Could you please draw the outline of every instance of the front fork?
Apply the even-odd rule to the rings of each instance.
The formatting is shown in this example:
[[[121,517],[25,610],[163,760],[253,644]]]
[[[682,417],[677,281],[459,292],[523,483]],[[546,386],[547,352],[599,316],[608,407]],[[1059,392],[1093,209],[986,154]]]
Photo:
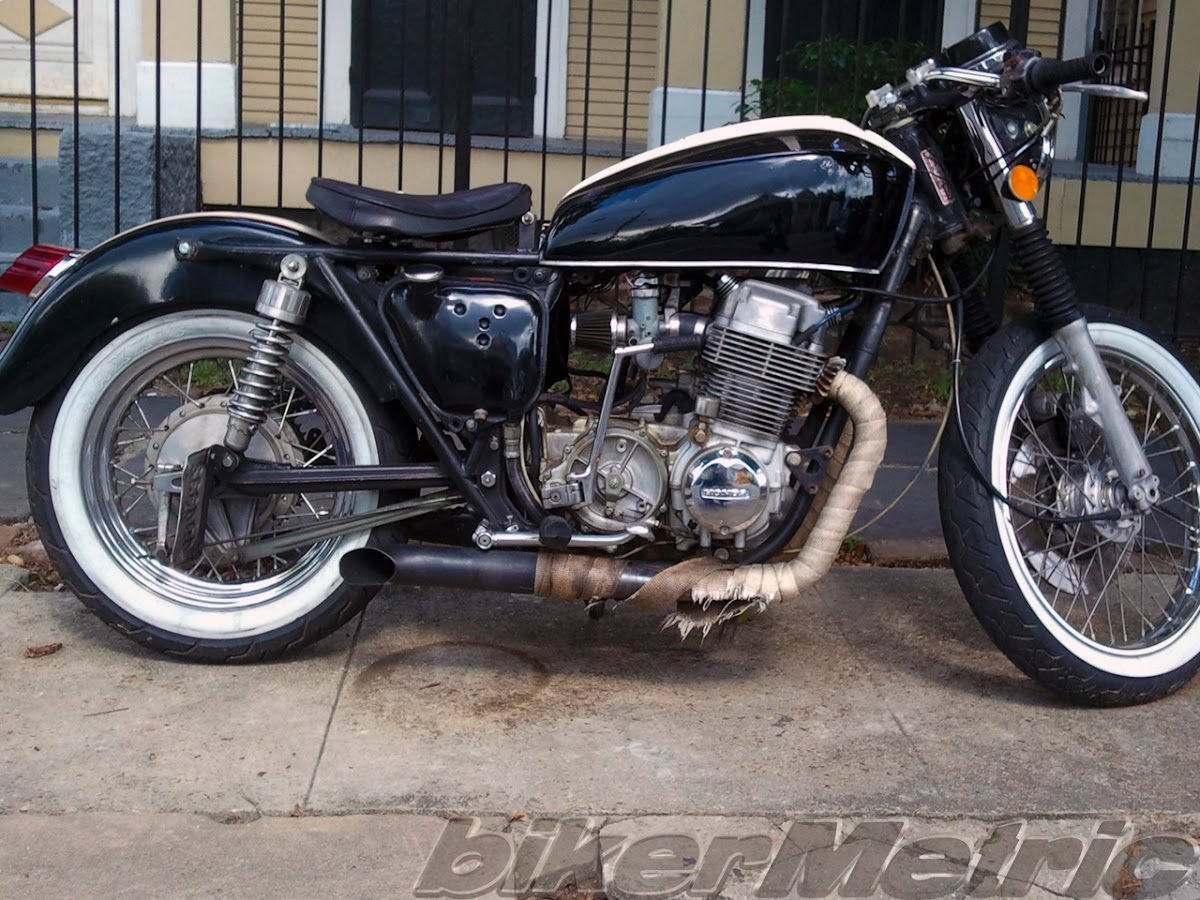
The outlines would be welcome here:
[[[980,160],[991,160],[988,166],[994,192],[1010,230],[1013,251],[1032,287],[1037,311],[1062,350],[1069,368],[1076,373],[1082,383],[1084,412],[1098,424],[1131,504],[1144,513],[1159,500],[1159,480],[1154,474],[1089,331],[1071,279],[1033,204],[1015,199],[1009,188],[1010,163],[981,105],[971,101],[958,109],[958,115]]]
[[[1065,356],[1068,368],[1078,376],[1082,387],[1083,412],[1099,426],[1131,505],[1144,513],[1159,501],[1159,479],[1154,474],[1116,388],[1091,336],[1072,282],[1060,255],[1031,203],[1023,203],[1003,198],[1004,211],[1011,230],[1013,250],[1032,288],[1036,308]]]
[[[1033,288],[1036,307],[1062,351],[1068,367],[1081,380],[1083,412],[1098,424],[1130,502],[1136,509],[1145,512],[1159,501],[1159,479],[1154,474],[1116,388],[1091,336],[1064,263],[1030,204],[1026,204],[1034,221],[1013,229],[1014,251]]]

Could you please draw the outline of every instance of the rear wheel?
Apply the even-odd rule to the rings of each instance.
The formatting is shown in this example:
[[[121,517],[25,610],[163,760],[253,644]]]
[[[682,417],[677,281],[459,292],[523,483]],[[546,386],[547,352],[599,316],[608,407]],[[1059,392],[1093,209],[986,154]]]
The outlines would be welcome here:
[[[1089,309],[1089,329],[1160,483],[1161,502],[1143,515],[1129,507],[1101,433],[1086,410],[1080,383],[1035,317],[1020,320],[992,338],[966,369],[961,383],[961,405],[968,444],[964,447],[955,428],[948,429],[942,447],[939,474],[940,507],[948,549],[962,589],[983,626],[1014,663],[1026,673],[1074,700],[1099,705],[1132,704],[1162,697],[1187,682],[1200,667],[1200,390],[1184,364],[1136,321],[1104,310]],[[1019,506],[1019,511],[993,497],[976,476],[967,454],[971,453],[994,484]],[[1071,524],[1049,521],[1089,516],[1113,512],[1112,519]]]
[[[307,524],[369,511],[378,503],[376,492],[307,493],[256,498],[228,495],[210,501],[202,555],[195,565],[175,568],[167,561],[178,518],[179,494],[171,483],[190,453],[222,442],[227,419],[226,406],[250,347],[254,318],[232,312],[182,312],[148,320],[116,336],[87,359],[73,379],[37,406],[31,426],[26,466],[34,517],[54,565],[87,606],[112,627],[139,642],[168,653],[209,661],[257,661],[307,644],[332,631],[362,609],[372,594],[344,583],[337,568],[340,555],[368,543],[368,530],[249,560],[244,548],[251,542]],[[295,337],[277,400],[246,452],[246,458],[306,467],[337,463],[363,465],[381,462],[381,442],[372,426],[379,414],[340,364],[307,339]]]

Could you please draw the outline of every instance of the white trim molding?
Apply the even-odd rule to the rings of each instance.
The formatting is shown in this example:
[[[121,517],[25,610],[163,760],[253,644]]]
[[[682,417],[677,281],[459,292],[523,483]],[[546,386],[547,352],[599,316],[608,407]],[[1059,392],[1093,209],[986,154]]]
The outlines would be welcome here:
[[[119,96],[121,117],[135,116],[137,110],[138,88],[138,66],[141,54],[142,22],[142,0],[113,0],[120,10],[120,59],[114,54],[110,55],[110,84],[109,115],[116,113],[116,102]],[[117,84],[118,64],[120,80]],[[112,31],[116,32],[115,18]]]
[[[977,0],[945,0],[942,25],[942,47],[950,46],[974,33],[978,6]]]
[[[158,65],[153,61],[139,61],[137,65],[137,121],[139,126],[159,126],[163,128],[194,128],[196,121],[197,65],[195,61],[165,61]],[[201,110],[201,125],[208,129],[232,129],[236,127],[236,93],[237,67],[231,63],[204,62],[200,64]],[[155,123],[156,80],[160,76],[164,101],[161,107],[161,119]]]
[[[1196,117],[1192,114],[1167,112],[1162,119],[1163,132],[1160,164],[1156,173],[1156,154],[1160,113],[1150,113],[1143,118],[1140,126],[1136,170],[1140,175],[1187,179],[1190,175],[1194,160],[1200,163],[1200,149],[1193,158],[1193,137]]]
[[[1070,59],[1082,56],[1090,50],[1095,21],[1095,0],[1068,0],[1064,21],[1059,25],[1063,30],[1063,58]],[[1082,140],[1082,109],[1083,95],[1068,92],[1063,94],[1062,115],[1057,126],[1056,157],[1060,159],[1079,159]]]
[[[567,60],[570,13],[570,0],[538,0],[535,51],[536,86],[533,130],[535,134],[560,139],[565,135],[567,99]]]
[[[669,143],[700,132],[703,123],[704,131],[738,122],[742,96],[740,91],[710,90],[706,92],[694,88],[668,87],[665,92],[662,86],[656,86],[652,91],[650,97],[648,148],[652,149],[663,144],[663,130],[664,98],[666,102],[666,121],[665,140]]]
[[[331,125],[349,125],[351,118],[351,99],[350,76],[352,52],[352,5],[350,0],[321,0],[325,19],[325,57],[319,60],[320,83],[318,95],[322,98],[325,123]]]

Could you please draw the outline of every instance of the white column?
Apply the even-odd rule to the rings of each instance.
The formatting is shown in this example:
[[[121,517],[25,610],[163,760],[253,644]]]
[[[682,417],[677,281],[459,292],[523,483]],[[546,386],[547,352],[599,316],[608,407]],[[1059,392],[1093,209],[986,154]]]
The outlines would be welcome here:
[[[945,0],[942,28],[942,41],[943,47],[949,46],[974,33],[978,4],[978,0]]]
[[[1095,23],[1096,0],[1068,0],[1065,17],[1060,26],[1063,30],[1063,58],[1069,59],[1078,57],[1090,52]],[[1063,116],[1059,123],[1056,144],[1056,158],[1072,160],[1079,158],[1082,123],[1082,96],[1077,93],[1063,93]]]

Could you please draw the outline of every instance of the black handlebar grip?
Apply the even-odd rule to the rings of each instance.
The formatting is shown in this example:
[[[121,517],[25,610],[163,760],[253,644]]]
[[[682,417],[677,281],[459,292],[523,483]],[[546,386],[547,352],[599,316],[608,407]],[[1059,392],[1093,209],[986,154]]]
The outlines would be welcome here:
[[[1059,60],[1042,58],[1032,60],[1026,74],[1026,83],[1034,93],[1046,94],[1066,84],[1098,78],[1106,73],[1111,66],[1111,59],[1108,54],[1097,52],[1086,56],[1070,60]]]

